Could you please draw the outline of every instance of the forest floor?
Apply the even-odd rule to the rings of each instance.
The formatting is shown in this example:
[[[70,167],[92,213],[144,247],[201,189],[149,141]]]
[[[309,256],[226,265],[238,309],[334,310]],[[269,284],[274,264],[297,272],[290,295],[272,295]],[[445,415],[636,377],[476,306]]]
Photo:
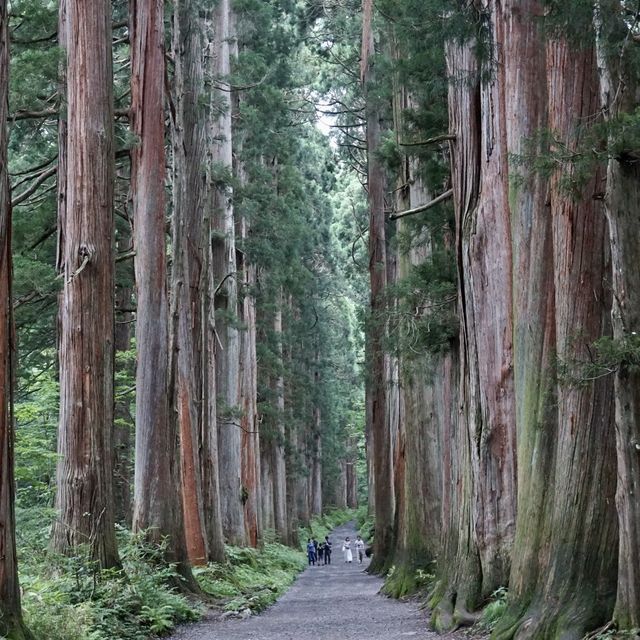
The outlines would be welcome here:
[[[443,638],[428,630],[428,617],[415,602],[394,600],[378,594],[383,580],[365,573],[367,558],[361,566],[357,561],[351,564],[344,563],[340,548],[342,539],[348,535],[354,540],[356,532],[353,522],[335,529],[331,535],[334,551],[331,565],[308,567],[284,596],[274,605],[261,614],[243,619],[211,619],[182,628],[168,640],[401,640],[406,637],[421,640]]]

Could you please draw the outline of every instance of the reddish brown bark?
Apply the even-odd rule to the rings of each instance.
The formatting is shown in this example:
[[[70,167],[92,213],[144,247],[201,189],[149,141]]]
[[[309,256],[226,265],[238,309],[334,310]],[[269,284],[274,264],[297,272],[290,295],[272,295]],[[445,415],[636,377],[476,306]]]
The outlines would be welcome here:
[[[482,84],[481,100],[483,117],[481,146],[479,152],[482,160],[478,209],[468,218],[462,217],[459,222],[463,237],[463,268],[461,322],[461,348],[464,352],[461,389],[463,396],[468,392],[468,402],[464,410],[471,442],[474,497],[473,524],[480,558],[482,577],[480,596],[487,599],[495,589],[509,582],[510,554],[515,531],[516,505],[516,457],[515,402],[513,382],[512,305],[510,214],[508,206],[507,158],[504,115],[504,87],[499,69],[501,64],[500,47],[496,45],[495,54],[498,58],[491,81]],[[497,42],[502,42],[501,17],[498,13],[493,20],[494,37]],[[464,364],[467,357],[468,371]]]
[[[201,17],[193,18],[198,12],[191,0],[177,1],[174,13],[174,43],[175,59],[174,102],[176,106],[176,121],[172,131],[174,160],[173,219],[172,233],[173,259],[171,278],[172,304],[172,370],[178,426],[180,437],[184,522],[188,552],[191,563],[204,564],[210,558],[220,559],[224,556],[218,519],[219,513],[217,486],[215,481],[217,445],[213,432],[216,424],[211,403],[215,403],[215,394],[209,385],[215,383],[215,373],[209,369],[215,363],[205,359],[205,353],[214,348],[205,323],[209,315],[206,266],[210,263],[208,240],[210,231],[203,218],[206,207],[207,125],[204,104],[204,75],[203,62],[204,26]]]
[[[70,0],[67,6],[67,69],[68,137],[66,179],[66,201],[60,217],[61,232],[60,264],[64,281],[60,312],[60,416],[56,507],[60,515],[52,531],[52,547],[59,552],[70,553],[82,545],[89,544],[91,556],[106,568],[119,564],[115,537],[112,486],[111,434],[113,426],[113,272],[113,184],[114,168],[111,42],[111,3],[87,4]]]
[[[455,624],[468,622],[470,613],[478,604],[481,580],[479,555],[472,528],[472,499],[471,450],[465,408],[470,401],[468,376],[470,369],[467,332],[469,324],[464,315],[467,305],[465,299],[465,273],[459,273],[459,303],[463,333],[460,348],[460,384],[459,415],[452,421],[450,433],[445,430],[444,447],[443,510],[443,549],[439,584],[432,600],[434,606],[433,623],[437,629],[446,629]],[[458,265],[459,271],[469,258],[465,251],[468,246],[470,228],[462,227],[462,221],[473,222],[478,203],[480,183],[480,154],[482,131],[480,119],[480,88],[478,82],[478,64],[472,43],[450,44],[447,48],[447,67],[450,78],[449,91],[449,109],[450,131],[457,136],[452,148],[452,181],[456,222]]]
[[[392,441],[388,423],[386,375],[384,340],[386,324],[385,317],[385,291],[387,284],[387,267],[384,201],[385,189],[385,176],[381,160],[376,154],[381,138],[381,105],[376,102],[380,99],[372,88],[375,84],[374,69],[374,30],[367,30],[363,35],[364,46],[369,56],[363,63],[363,82],[367,104],[366,119],[368,158],[369,246],[370,301],[371,315],[369,326],[367,351],[368,359],[368,395],[369,411],[375,491],[375,547],[374,558],[370,566],[372,572],[381,571],[392,554],[394,515],[394,495],[392,465]]]
[[[0,623],[0,635],[15,640],[26,640],[32,636],[25,629],[22,619],[16,555],[14,500],[15,496],[14,475],[14,441],[13,386],[15,371],[15,352],[11,282],[12,284],[11,203],[8,169],[8,139],[7,128],[8,104],[9,48],[8,13],[6,0],[1,0],[0,5],[0,524]]]
[[[243,490],[244,518],[248,543],[256,547],[262,535],[261,522],[260,478],[260,445],[257,415],[257,365],[256,342],[256,311],[253,293],[256,283],[256,270],[253,265],[247,264],[243,253],[242,270],[244,295],[241,306],[241,320],[245,328],[241,334],[240,389],[240,400],[242,408],[241,426],[242,432],[241,450],[242,454],[242,471],[241,478]],[[241,238],[246,239],[248,235],[248,223],[243,219],[241,223]]]
[[[178,463],[176,427],[170,413],[170,396],[169,311],[168,307],[165,234],[165,199],[164,190],[165,168],[164,125],[164,45],[163,4],[160,0],[148,4],[134,1],[131,5],[130,21],[132,52],[132,93],[131,126],[140,143],[132,150],[132,175],[131,192],[134,222],[134,235],[137,302],[136,329],[137,362],[136,379],[136,436],[133,527],[135,531],[146,531],[151,540],[159,543],[165,539],[169,540],[167,559],[178,563],[182,574],[190,579],[182,520],[182,508],[179,490],[180,467]]]
[[[514,577],[514,605],[496,631],[496,638],[582,637],[584,633],[607,620],[612,609],[616,570],[617,531],[613,508],[615,486],[614,461],[611,381],[604,378],[579,385],[560,378],[555,387],[555,423],[551,436],[524,432],[530,474],[520,492],[523,497],[518,526],[523,528],[513,552],[523,573]],[[584,185],[574,180],[576,171],[570,163],[563,163],[550,181],[550,206],[552,219],[555,325],[555,346],[559,362],[589,361],[588,344],[609,331],[606,316],[610,303],[603,284],[608,277],[607,239],[601,204],[595,197],[603,176],[596,174]],[[551,40],[546,48],[549,126],[558,142],[570,150],[579,149],[584,124],[597,110],[597,89],[593,51],[588,48],[577,50],[564,40]],[[540,373],[542,390],[548,387],[548,374]],[[541,418],[549,410],[537,402]]]
[[[521,606],[540,570],[539,555],[547,543],[548,529],[543,523],[552,488],[549,482],[553,462],[552,443],[556,426],[553,362],[555,345],[555,309],[552,231],[547,178],[527,164],[517,164],[513,161],[510,167],[510,207],[512,218],[514,317],[514,376],[516,396],[516,424],[518,439],[518,517],[510,583],[514,602]],[[541,20],[543,6],[536,0],[524,2],[507,2],[504,11],[504,55],[507,147],[512,157],[525,156],[527,145],[547,127],[546,56]],[[538,146],[535,153],[547,151]]]

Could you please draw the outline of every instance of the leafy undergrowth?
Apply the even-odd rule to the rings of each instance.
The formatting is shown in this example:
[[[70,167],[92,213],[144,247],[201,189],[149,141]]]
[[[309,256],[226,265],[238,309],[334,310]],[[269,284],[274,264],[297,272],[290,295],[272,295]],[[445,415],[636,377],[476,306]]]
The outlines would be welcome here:
[[[506,587],[501,587],[492,593],[490,602],[483,608],[478,626],[481,630],[492,631],[505,613],[507,606],[507,597],[508,593]]]
[[[122,530],[119,539],[123,571],[101,571],[83,556],[65,557],[31,549],[31,553],[22,552],[21,581],[25,621],[37,640],[143,640],[168,632],[181,622],[196,620],[200,616],[201,610],[171,586],[179,579],[173,567],[160,564],[163,548],[142,542],[140,538]]]
[[[176,587],[180,579],[174,568],[161,563],[163,548],[145,543],[142,538],[123,529],[118,532],[119,546],[123,567],[121,571],[102,571],[82,553],[72,557],[56,555],[47,550],[49,526],[54,511],[45,507],[18,509],[21,524],[20,531],[30,533],[19,537],[22,597],[25,620],[36,640],[146,640],[166,634],[180,623],[197,620],[203,612],[203,606],[186,597]],[[301,551],[278,544],[270,539],[260,549],[227,547],[227,562],[194,569],[194,574],[204,593],[226,612],[243,614],[258,613],[273,603],[289,587],[306,564],[306,555]],[[308,529],[300,530],[301,539],[311,536],[321,540],[335,527],[354,518],[354,512],[336,510],[314,519]]]
[[[244,612],[248,609],[253,613],[260,612],[274,602],[293,582],[300,571],[304,569],[306,563],[304,554],[298,551],[274,542],[268,542],[262,549],[227,547],[227,562],[223,564],[212,563],[207,566],[194,569],[194,574],[204,592],[220,602],[224,609],[229,612]]]

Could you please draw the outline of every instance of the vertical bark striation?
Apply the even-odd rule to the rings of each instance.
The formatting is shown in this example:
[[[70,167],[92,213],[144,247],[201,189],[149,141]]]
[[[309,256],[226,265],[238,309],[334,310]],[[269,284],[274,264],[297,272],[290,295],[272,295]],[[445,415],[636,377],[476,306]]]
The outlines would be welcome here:
[[[611,379],[603,378],[578,384],[540,369],[521,378],[518,388],[534,415],[519,414],[522,462],[519,529],[514,550],[513,592],[515,601],[494,634],[494,638],[577,638],[607,620],[612,609],[615,588],[617,535],[614,508],[615,477],[610,471],[614,463]],[[604,284],[609,272],[606,229],[600,201],[596,197],[603,176],[597,171],[585,184],[577,179],[574,166],[566,160],[550,178],[548,200],[551,216],[553,283],[550,287],[548,271],[522,253],[524,268],[515,272],[535,284],[529,295],[538,297],[538,314],[544,324],[526,336],[516,334],[518,349],[529,341],[531,365],[543,367],[552,360],[548,343],[552,338],[558,362],[567,364],[570,371],[576,363],[590,361],[589,344],[610,331],[607,315],[610,303]],[[561,38],[553,38],[545,48],[549,127],[557,144],[572,153],[580,148],[584,126],[598,111],[594,53],[589,47],[578,50]],[[541,184],[531,175],[513,201],[519,202],[520,225],[532,212],[540,218],[537,225],[519,226],[517,240],[529,242],[529,251],[547,248],[549,235],[541,205]],[[531,119],[544,117],[544,107],[534,99],[530,104]],[[540,50],[536,67],[529,70],[526,79],[531,82],[540,72]],[[517,69],[507,73],[517,89]],[[514,41],[511,46],[526,46],[526,40]],[[529,11],[539,11],[537,4],[530,4]],[[554,300],[547,298],[550,289],[554,291]],[[519,140],[512,135],[511,143],[517,145]]]
[[[375,492],[374,502],[376,519],[375,524],[375,553],[369,569],[374,572],[382,570],[385,563],[391,556],[393,545],[394,505],[394,493],[392,467],[392,448],[391,435],[388,423],[385,355],[384,351],[385,317],[385,291],[387,284],[387,266],[384,200],[385,192],[385,176],[381,160],[376,154],[381,138],[381,105],[377,103],[379,99],[373,88],[375,83],[374,62],[374,35],[372,30],[366,30],[363,37],[369,57],[363,61],[363,82],[366,100],[366,133],[368,153],[369,246],[369,267],[371,294],[371,315],[367,343],[370,368],[367,388],[368,392],[369,415],[368,426],[371,433],[372,455]]]
[[[137,364],[136,377],[136,434],[133,530],[146,531],[150,539],[158,543],[168,538],[168,559],[178,564],[182,574],[189,577],[183,527],[175,423],[170,414],[170,396],[169,311],[168,307],[165,232],[165,208],[164,85],[164,42],[163,3],[159,0],[149,3],[131,3],[132,85],[131,127],[140,142],[132,151],[132,175],[131,190],[134,221],[134,234],[137,305],[136,327]]]
[[[286,544],[289,537],[287,522],[286,460],[285,453],[285,427],[284,423],[285,417],[284,377],[282,371],[284,366],[283,357],[283,335],[282,290],[278,296],[277,309],[274,315],[274,333],[277,344],[277,357],[280,371],[274,381],[275,406],[275,432],[271,442],[272,468],[274,525],[276,533],[281,542]]]
[[[179,0],[176,4],[174,15],[175,85],[176,120],[173,129],[174,175],[173,190],[173,265],[171,275],[172,333],[171,339],[174,383],[174,401],[180,437],[183,503],[185,527],[189,557],[193,563],[204,564],[209,556],[208,536],[205,515],[205,495],[204,478],[207,466],[211,463],[201,443],[207,427],[205,421],[206,409],[203,401],[205,356],[204,352],[203,301],[206,279],[204,268],[207,259],[205,244],[206,233],[203,218],[206,190],[206,136],[204,115],[203,40],[203,24],[195,2]]]
[[[217,332],[220,344],[217,360],[219,457],[223,528],[226,538],[234,544],[244,544],[246,540],[243,505],[242,501],[241,458],[242,431],[239,426],[240,394],[240,333],[238,329],[238,271],[236,254],[235,224],[232,186],[226,184],[217,190],[215,198],[215,229],[214,242],[215,250],[213,267],[218,286],[215,302],[217,313]],[[216,80],[222,88],[216,92],[218,116],[215,125],[218,142],[213,159],[219,170],[233,171],[233,145],[231,96],[228,87],[231,61],[232,11],[229,0],[221,0],[215,10],[216,31],[213,70]]]
[[[526,155],[526,145],[547,127],[548,117],[546,86],[546,52],[540,19],[543,11],[542,4],[536,0],[521,2],[506,2],[504,12],[504,66],[506,103],[505,108],[507,147],[512,158],[509,169],[509,199],[513,260],[513,294],[514,370],[518,451],[518,516],[510,582],[514,605],[498,626],[508,628],[516,609],[525,603],[540,573],[539,556],[548,543],[549,528],[545,524],[549,497],[553,493],[554,433],[556,428],[554,359],[555,351],[555,298],[552,230],[547,178],[524,163],[518,165],[514,159]],[[538,144],[536,154],[547,151]]]
[[[0,525],[0,635],[15,640],[26,640],[31,637],[22,623],[20,592],[18,578],[15,536],[14,435],[13,394],[15,355],[12,296],[12,255],[11,230],[12,222],[8,164],[8,135],[7,131],[8,101],[9,52],[8,9],[6,0],[1,0],[0,5]]]
[[[640,375],[630,362],[624,360],[618,364],[615,374],[615,411],[617,466],[616,504],[618,513],[619,539],[617,594],[613,619],[619,631],[640,628],[640,505],[636,493],[640,483]],[[608,223],[612,268],[612,322],[613,336],[620,348],[625,344],[633,348],[640,325],[640,272],[637,267],[637,258],[640,252],[640,172],[636,148],[625,148],[614,151],[617,140],[612,132],[609,141],[609,153],[604,204]],[[617,28],[622,27],[622,12],[619,4],[614,2],[614,12],[607,12],[609,6],[596,1],[594,15],[601,108],[605,119],[610,123],[635,111],[638,85],[637,77],[629,67],[629,52],[624,48],[614,54],[608,50],[606,39],[611,20]]]
[[[432,622],[437,629],[445,629],[471,620],[469,612],[478,605],[481,587],[480,559],[473,529],[473,483],[471,471],[472,445],[467,421],[479,417],[474,414],[465,413],[474,401],[469,395],[471,390],[469,376],[476,375],[468,348],[470,323],[465,314],[474,310],[466,299],[469,282],[461,269],[469,260],[469,239],[473,231],[478,203],[481,175],[481,155],[482,127],[480,120],[481,95],[478,80],[478,66],[473,43],[449,43],[446,53],[447,70],[449,77],[449,112],[450,130],[457,138],[451,149],[452,182],[456,222],[456,245],[459,274],[459,306],[461,317],[460,361],[458,365],[460,373],[458,415],[443,428],[443,557],[440,580],[431,602],[434,607]]]
[[[260,451],[259,426],[257,418],[257,374],[256,331],[256,310],[254,294],[256,283],[256,267],[247,262],[243,253],[242,271],[244,295],[241,305],[241,320],[245,328],[241,335],[240,386],[240,402],[242,409],[241,426],[242,480],[244,511],[244,518],[248,543],[255,547],[262,536],[261,502],[260,497]],[[243,218],[241,222],[241,238],[247,240],[249,232],[247,220]]]
[[[64,281],[60,312],[60,411],[56,508],[60,514],[52,533],[52,546],[57,551],[70,553],[82,545],[89,544],[91,556],[104,568],[119,565],[115,536],[112,485],[111,436],[113,425],[113,344],[114,327],[113,187],[114,168],[111,39],[111,2],[87,3],[71,1],[67,5],[67,77],[68,135],[65,209],[61,216],[61,274]]]

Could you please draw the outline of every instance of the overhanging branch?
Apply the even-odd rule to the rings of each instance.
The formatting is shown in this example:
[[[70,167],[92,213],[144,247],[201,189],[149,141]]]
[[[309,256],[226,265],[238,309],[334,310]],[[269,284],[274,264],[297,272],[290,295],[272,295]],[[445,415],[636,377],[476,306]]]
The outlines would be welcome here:
[[[391,220],[395,220],[420,213],[428,210],[445,201],[453,196],[453,189],[450,189],[424,205],[405,211],[393,214],[388,218]]]

